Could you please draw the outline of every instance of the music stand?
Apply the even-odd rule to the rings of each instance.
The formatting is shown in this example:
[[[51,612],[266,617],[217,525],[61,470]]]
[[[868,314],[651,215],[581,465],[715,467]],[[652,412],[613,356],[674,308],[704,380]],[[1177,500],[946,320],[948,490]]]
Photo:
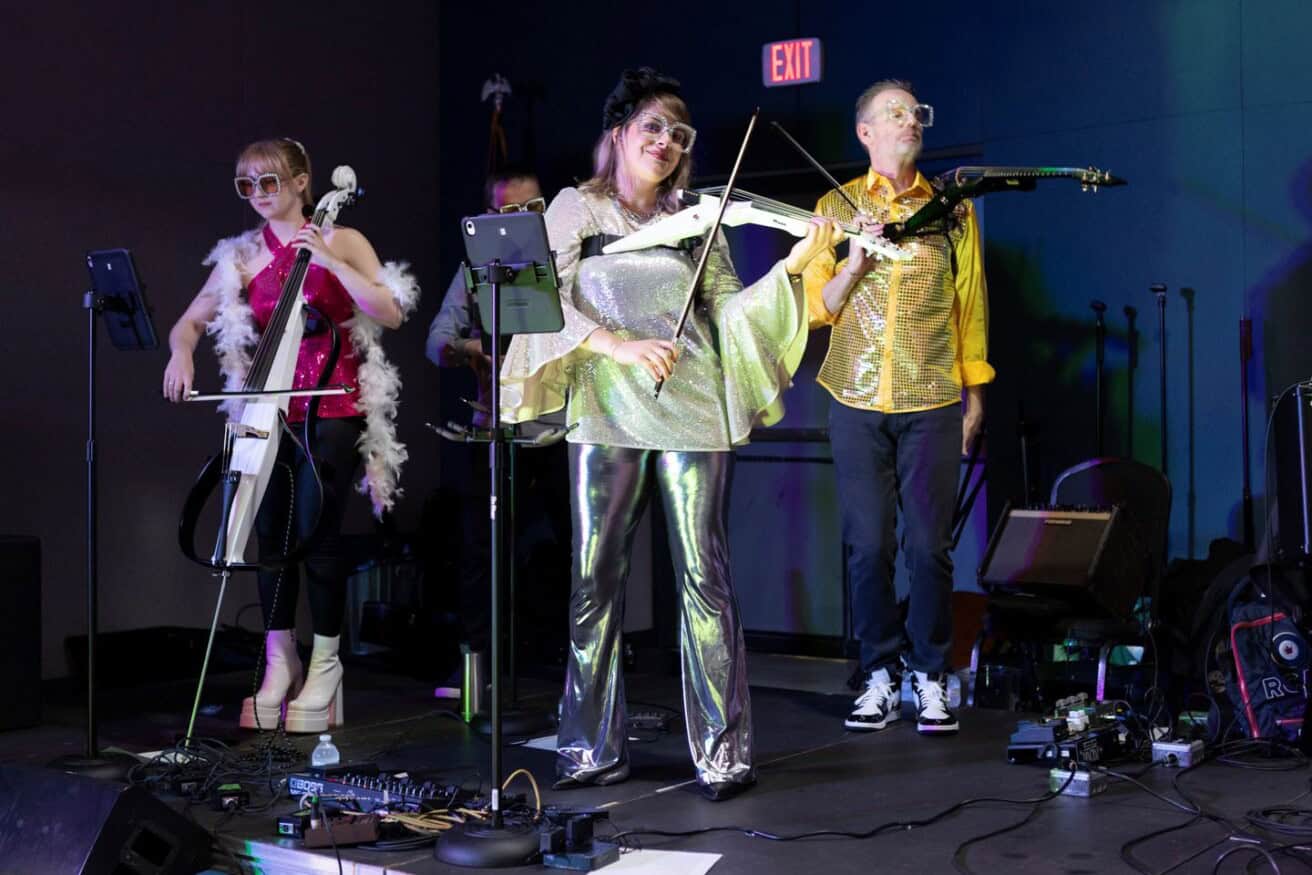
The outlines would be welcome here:
[[[504,561],[502,540],[503,520],[498,512],[502,483],[502,457],[506,438],[500,425],[500,373],[502,333],[555,333],[563,327],[556,273],[542,214],[525,212],[504,214],[485,214],[462,219],[468,261],[465,266],[466,287],[476,292],[484,325],[490,326],[491,388],[489,451],[491,475],[489,503],[490,518],[491,624],[491,823],[471,821],[458,830],[450,830],[436,843],[434,858],[455,866],[493,868],[520,866],[533,862],[539,854],[538,834],[531,822],[507,823],[501,808],[502,775],[500,581]]]
[[[517,647],[515,611],[517,587],[516,515],[517,507],[517,452],[520,447],[534,449],[552,446],[562,441],[573,427],[553,426],[534,434],[523,433],[517,424],[501,429],[503,442],[507,449],[506,475],[504,479],[506,499],[501,505],[509,519],[503,533],[503,551],[507,557],[506,598],[511,607],[507,615],[508,628],[504,637],[508,643],[505,659],[507,664],[505,673],[510,683],[509,708],[501,711],[501,723],[503,734],[507,731],[514,737],[528,737],[546,730],[553,724],[549,713],[520,708],[518,698]],[[448,441],[466,444],[489,443],[492,439],[490,430],[448,422],[444,428],[427,423],[428,427]],[[483,711],[462,715],[475,731],[482,735],[490,735],[492,726],[489,715]],[[476,405],[476,410],[485,411],[481,405]]]
[[[131,254],[126,248],[88,252],[86,258],[92,289],[83,295],[83,307],[87,312],[88,339],[87,414],[86,479],[87,705],[86,745],[84,753],[63,756],[51,762],[51,766],[60,770],[108,779],[121,779],[138,760],[129,754],[99,751],[96,715],[95,657],[98,626],[96,424],[96,318],[102,315],[111,341],[116,349],[146,351],[158,348],[158,341]]]

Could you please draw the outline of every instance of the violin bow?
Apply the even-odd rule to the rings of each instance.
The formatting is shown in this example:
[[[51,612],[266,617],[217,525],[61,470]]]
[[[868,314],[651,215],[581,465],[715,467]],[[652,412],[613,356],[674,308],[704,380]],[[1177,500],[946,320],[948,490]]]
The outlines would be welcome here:
[[[860,214],[864,212],[857,204],[844,190],[842,185],[795,139],[788,133],[777,120],[770,123],[830,184],[833,188],[851,207],[855,213]]]
[[[671,342],[677,344],[683,332],[692,307],[697,289],[705,273],[710,253],[713,247],[732,193],[740,167],[759,115],[760,110],[758,106],[753,112],[725,188],[716,217],[707,234],[695,272],[690,284],[682,312],[671,338]],[[655,397],[659,399],[664,381],[656,382]]]

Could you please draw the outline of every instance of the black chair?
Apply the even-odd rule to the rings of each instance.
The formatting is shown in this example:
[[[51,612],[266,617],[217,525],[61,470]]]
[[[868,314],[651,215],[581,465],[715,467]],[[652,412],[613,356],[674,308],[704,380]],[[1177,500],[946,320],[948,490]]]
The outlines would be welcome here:
[[[1141,580],[1139,607],[1132,616],[1118,616],[1106,611],[1089,611],[1087,600],[1078,610],[1069,601],[1055,595],[1033,596],[991,590],[986,621],[974,647],[971,659],[972,678],[979,675],[982,645],[990,637],[1032,643],[1059,642],[1098,649],[1095,697],[1098,702],[1105,699],[1108,662],[1113,649],[1120,645],[1142,645],[1152,642],[1158,593],[1164,570],[1172,488],[1163,473],[1152,467],[1132,460],[1116,458],[1096,458],[1071,467],[1058,476],[1051,491],[1050,504],[1059,507],[1119,507],[1132,556],[1124,573]],[[1038,687],[1038,665],[1034,665],[1034,684]]]
[[[1121,505],[1133,524],[1133,530],[1142,536],[1149,563],[1148,592],[1154,596],[1166,566],[1166,554],[1172,496],[1169,480],[1157,468],[1129,459],[1104,457],[1089,460],[1069,468],[1058,476],[1053,486],[1050,501],[1053,505],[1102,506]]]

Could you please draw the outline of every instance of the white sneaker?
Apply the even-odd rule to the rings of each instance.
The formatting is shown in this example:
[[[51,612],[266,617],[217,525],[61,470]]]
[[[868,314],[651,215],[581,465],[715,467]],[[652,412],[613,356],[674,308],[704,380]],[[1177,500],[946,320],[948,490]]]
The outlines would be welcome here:
[[[929,673],[913,671],[911,679],[912,689],[916,699],[917,729],[919,733],[931,735],[957,733],[959,726],[955,714],[950,710],[949,705],[946,674],[942,673]]]
[[[884,729],[888,723],[899,719],[901,711],[900,678],[892,678],[885,667],[871,673],[867,680],[866,689],[856,698],[853,709],[845,721],[845,727],[852,730],[865,731],[872,731]]]

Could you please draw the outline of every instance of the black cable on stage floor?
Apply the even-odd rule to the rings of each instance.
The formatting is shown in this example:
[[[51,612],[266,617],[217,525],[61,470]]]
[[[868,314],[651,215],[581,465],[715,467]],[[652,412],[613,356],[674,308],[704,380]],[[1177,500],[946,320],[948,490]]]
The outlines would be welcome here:
[[[1195,806],[1172,799],[1150,787],[1132,775],[1105,768],[1097,768],[1098,772],[1131,784],[1146,793],[1188,814],[1206,816],[1202,811]]]
[[[1000,835],[1022,828],[1035,818],[1039,811],[1039,804],[1034,804],[1030,809],[1026,816],[1019,821],[987,833],[969,838],[958,845],[953,856],[953,864],[956,871],[965,875],[973,875],[973,870],[971,870],[966,862],[966,849],[972,845],[977,844]]]
[[[612,840],[622,843],[631,836],[690,837],[718,832],[738,832],[750,837],[782,842],[821,838],[869,839],[893,830],[904,831],[929,826],[967,807],[985,803],[1037,806],[1061,795],[1074,779],[1076,773],[1073,769],[1060,787],[1038,797],[1018,800],[999,797],[980,797],[960,801],[927,818],[907,821],[890,821],[864,831],[819,830],[793,834],[779,834],[747,827],[731,826],[705,827],[684,831],[668,830],[638,829],[626,830],[611,836]]]
[[[1213,875],[1217,875],[1224,860],[1236,853],[1249,852],[1259,854],[1266,859],[1275,875],[1280,875],[1281,870],[1272,853],[1259,845],[1244,843],[1231,848],[1218,855],[1212,870]]]
[[[1290,854],[1295,852],[1299,852],[1305,854],[1312,853],[1312,846],[1305,842],[1297,842],[1275,846],[1268,849],[1273,856],[1280,854]],[[1254,865],[1264,861],[1254,857],[1245,868],[1245,872],[1254,873]],[[1304,866],[1308,866],[1308,861],[1304,860]]]
[[[1178,809],[1195,815],[1189,821],[1139,836],[1123,843],[1120,854],[1122,860],[1138,872],[1161,875],[1174,871],[1223,842],[1239,836],[1251,836],[1251,832],[1242,824],[1225,815],[1208,810],[1184,791],[1180,783],[1183,777],[1208,762],[1214,761],[1233,767],[1257,771],[1287,771],[1303,768],[1309,761],[1300,750],[1277,741],[1244,739],[1223,744],[1214,749],[1212,757],[1177,771],[1171,778],[1172,787],[1183,803],[1159,793],[1131,776],[1105,769],[1099,770],[1134,784],[1140,789]],[[1131,853],[1132,848],[1165,834],[1194,825],[1201,820],[1208,820],[1224,827],[1228,831],[1225,836],[1166,868],[1157,872],[1147,867]],[[1250,810],[1244,817],[1248,824],[1261,830],[1287,836],[1312,838],[1312,810],[1294,808],[1291,804],[1312,792],[1310,787],[1288,802],[1266,808]],[[1278,871],[1273,855],[1278,849],[1266,849],[1260,842],[1248,841],[1223,853],[1217,860],[1214,871],[1232,854],[1245,849],[1258,853]],[[1286,818],[1301,817],[1305,823],[1289,823]],[[1262,755],[1263,760],[1256,761],[1244,758],[1254,754]],[[1275,755],[1283,755],[1287,759],[1274,761]],[[1298,845],[1287,845],[1280,848],[1296,849]]]
[[[1204,853],[1220,841],[1224,841],[1227,836],[1169,869],[1163,870],[1159,873],[1143,864],[1140,860],[1131,853],[1132,849],[1155,838],[1192,826],[1204,819],[1201,815],[1196,815],[1187,821],[1140,835],[1123,843],[1120,849],[1120,856],[1123,861],[1137,872],[1147,875],[1164,875],[1168,872]]]

